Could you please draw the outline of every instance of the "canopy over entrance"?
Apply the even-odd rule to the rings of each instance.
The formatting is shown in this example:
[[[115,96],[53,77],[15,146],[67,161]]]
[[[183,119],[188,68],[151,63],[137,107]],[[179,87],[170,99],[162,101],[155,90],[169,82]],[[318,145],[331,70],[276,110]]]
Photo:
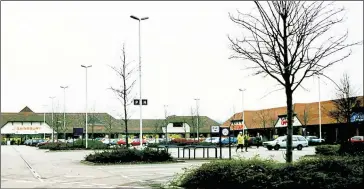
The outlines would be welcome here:
[[[18,134],[22,135],[33,134],[51,134],[53,131],[47,123],[41,122],[28,122],[30,121],[25,122],[19,121],[15,121],[17,122],[9,122],[4,125],[1,129],[1,134]]]

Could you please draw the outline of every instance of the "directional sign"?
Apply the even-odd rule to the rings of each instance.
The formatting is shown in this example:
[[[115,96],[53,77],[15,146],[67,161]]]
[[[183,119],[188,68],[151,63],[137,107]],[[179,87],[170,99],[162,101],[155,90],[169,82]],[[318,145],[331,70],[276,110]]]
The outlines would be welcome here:
[[[211,126],[211,133],[219,133],[219,130],[220,126]]]

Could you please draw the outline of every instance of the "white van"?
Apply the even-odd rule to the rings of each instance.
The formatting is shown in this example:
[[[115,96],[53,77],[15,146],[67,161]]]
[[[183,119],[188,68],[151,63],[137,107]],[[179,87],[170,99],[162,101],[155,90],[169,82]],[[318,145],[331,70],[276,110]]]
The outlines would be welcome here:
[[[273,150],[278,150],[281,148],[286,148],[286,142],[287,136],[281,136],[276,139],[272,141],[267,142],[263,142],[263,146],[270,150],[275,149]],[[303,147],[308,147],[308,142],[303,136],[299,135],[293,135],[292,138],[292,147],[293,149],[302,150]]]

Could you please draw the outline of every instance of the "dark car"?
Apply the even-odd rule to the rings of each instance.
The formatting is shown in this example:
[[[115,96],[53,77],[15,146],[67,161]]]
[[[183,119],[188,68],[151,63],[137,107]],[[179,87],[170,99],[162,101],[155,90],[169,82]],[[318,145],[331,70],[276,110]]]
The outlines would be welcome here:
[[[35,146],[39,143],[43,142],[43,140],[41,139],[33,139],[31,140],[29,145],[31,146]]]

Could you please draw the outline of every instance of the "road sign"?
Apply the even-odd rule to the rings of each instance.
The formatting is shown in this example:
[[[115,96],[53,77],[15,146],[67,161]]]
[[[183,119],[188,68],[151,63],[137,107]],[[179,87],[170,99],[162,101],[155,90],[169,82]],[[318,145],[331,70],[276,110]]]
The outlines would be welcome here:
[[[219,130],[220,126],[211,126],[211,133],[219,133]]]
[[[142,99],[142,105],[147,105],[148,104],[147,99]]]
[[[140,105],[140,99],[134,99],[134,105]],[[148,104],[148,100],[146,99],[142,99],[142,103],[141,101],[142,105],[147,105]]]
[[[134,99],[134,105],[140,105],[140,100],[138,99]]]
[[[221,130],[221,134],[225,136],[228,136],[229,134],[229,129],[227,128],[225,128]]]

